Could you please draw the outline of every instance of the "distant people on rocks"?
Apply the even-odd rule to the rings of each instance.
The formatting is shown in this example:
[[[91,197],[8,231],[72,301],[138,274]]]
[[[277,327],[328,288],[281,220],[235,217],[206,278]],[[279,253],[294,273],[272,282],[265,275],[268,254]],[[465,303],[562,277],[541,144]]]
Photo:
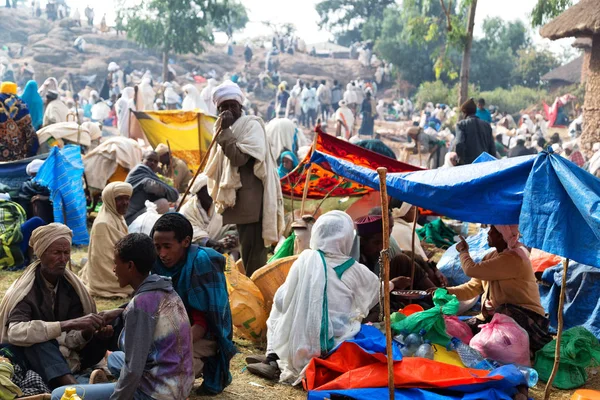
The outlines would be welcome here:
[[[336,127],[336,137],[341,137],[348,140],[352,137],[353,133],[354,121],[355,123],[354,115],[350,109],[347,105],[345,100],[341,100],[339,103],[339,107],[335,113]]]
[[[319,102],[319,111],[318,115],[323,121],[327,121],[329,117],[330,113],[331,101],[331,89],[327,86],[327,82],[325,80],[321,80],[320,84],[317,90],[317,98]]]
[[[37,152],[38,146],[38,142],[27,105],[17,95],[17,87],[16,83],[10,82],[3,82],[0,87],[0,162],[18,160],[33,156]]]
[[[315,87],[311,87],[307,84],[302,91],[302,111],[305,116],[304,126],[308,128],[312,128],[316,124],[316,120],[318,107],[318,102]]]
[[[491,155],[495,156],[496,152],[492,130],[490,124],[476,117],[477,107],[472,97],[460,107],[466,118],[456,124],[456,137],[454,143],[454,150],[457,154],[459,159],[459,165],[471,164],[482,152],[487,152]]]
[[[126,223],[129,225],[140,215],[146,211],[145,201],[149,201],[157,203],[161,200],[165,199],[172,204],[177,201],[179,197],[178,191],[164,182],[157,176],[156,172],[159,166],[159,156],[153,151],[144,152],[142,163],[133,168],[127,176],[125,182],[130,184],[133,188],[133,194],[131,198],[129,207],[125,216]]]
[[[106,14],[104,14],[101,20],[100,25],[100,29],[101,33],[107,33],[108,31],[108,27],[106,21]]]
[[[244,57],[246,65],[246,68],[249,68],[251,66],[251,62],[253,57],[253,53],[250,43],[246,43],[244,50]]]
[[[85,9],[85,14],[87,21],[89,27],[93,27],[93,21],[95,16],[94,9],[92,8],[88,5]]]
[[[334,113],[338,108],[339,107],[339,103],[343,98],[343,94],[342,87],[338,82],[337,80],[334,80],[332,89],[331,90],[331,105],[333,109]]]
[[[73,47],[74,48],[75,48],[77,52],[82,53],[86,52],[85,51],[85,47],[86,43],[85,39],[81,36],[78,36],[74,42]]]
[[[208,190],[211,198],[215,199],[217,210],[223,214],[223,224],[236,224],[239,234],[242,257],[247,276],[251,276],[255,271],[265,265],[267,260],[267,251],[266,247],[278,241],[283,229],[283,202],[275,158],[270,150],[263,121],[255,116],[242,115],[242,108],[244,97],[240,88],[229,80],[214,89],[213,100],[219,112],[219,119],[216,124],[216,138],[218,145],[211,153],[205,171],[208,178]]]
[[[361,109],[362,120],[360,129],[359,130],[359,134],[373,136],[374,130],[374,119],[377,114],[376,109],[376,104],[374,100],[370,91],[367,91],[366,96],[362,104]]]
[[[77,26],[81,27],[81,16],[78,8],[75,8],[75,9],[71,17]]]
[[[276,101],[276,112],[278,118],[282,118],[286,116],[287,106],[290,96],[290,94],[287,89],[287,83],[285,81],[279,84]]]

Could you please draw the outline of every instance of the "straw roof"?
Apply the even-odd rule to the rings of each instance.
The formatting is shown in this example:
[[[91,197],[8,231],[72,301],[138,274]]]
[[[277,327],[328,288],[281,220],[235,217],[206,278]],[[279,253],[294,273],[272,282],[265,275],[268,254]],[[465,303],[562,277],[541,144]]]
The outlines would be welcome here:
[[[590,37],[596,34],[600,34],[600,8],[598,0],[581,0],[576,4],[568,9],[556,18],[541,28],[540,32],[541,36],[549,39],[554,40],[566,37]]]
[[[583,63],[583,55],[570,62],[551,71],[540,78],[544,81],[558,81],[565,82],[571,84],[580,83],[581,79],[581,74]]]
[[[582,38],[578,38],[573,42],[572,47],[582,49],[591,49],[592,47],[592,42],[591,38],[583,37]]]

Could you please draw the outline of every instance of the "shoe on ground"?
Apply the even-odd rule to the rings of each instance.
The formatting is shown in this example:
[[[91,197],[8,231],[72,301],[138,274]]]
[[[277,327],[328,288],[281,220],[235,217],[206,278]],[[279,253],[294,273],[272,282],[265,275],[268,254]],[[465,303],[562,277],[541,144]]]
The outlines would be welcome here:
[[[246,362],[249,366],[251,364],[266,363],[267,359],[267,357],[263,355],[251,355],[245,358]]]
[[[272,362],[268,364],[264,363],[255,364],[251,364],[247,366],[248,371],[253,374],[268,380],[274,380],[278,379],[281,372],[278,367],[276,362]]]
[[[107,376],[103,369],[96,369],[91,373],[90,377],[89,384],[95,384],[108,383],[109,381]]]

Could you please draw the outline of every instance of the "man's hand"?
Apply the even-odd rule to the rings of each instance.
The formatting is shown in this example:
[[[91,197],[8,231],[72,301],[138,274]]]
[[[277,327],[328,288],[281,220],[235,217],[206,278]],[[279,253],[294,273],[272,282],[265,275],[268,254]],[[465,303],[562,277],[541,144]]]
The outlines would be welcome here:
[[[469,251],[469,246],[463,236],[459,236],[460,238],[460,242],[457,244],[456,249],[459,253],[468,253]]]
[[[220,242],[210,239],[206,242],[206,247],[209,247],[213,249],[218,252],[223,253],[224,251],[224,249]]]
[[[219,118],[217,122],[217,130],[220,131],[230,128],[233,124],[234,123],[234,119],[233,114],[228,110],[224,110],[219,116]]]
[[[400,276],[395,278],[390,281],[394,286],[392,290],[401,290],[405,289],[410,286],[411,282],[411,281],[410,277]]]
[[[114,331],[113,326],[109,325],[107,325],[102,328],[96,332],[95,336],[99,339],[101,340],[105,340],[110,338],[114,335]]]
[[[74,330],[87,331],[96,331],[104,326],[104,320],[100,315],[96,314],[89,314],[79,318],[61,322],[61,330],[66,332]]]
[[[107,325],[113,322],[117,317],[121,315],[124,310],[124,309],[120,308],[112,310],[104,311],[103,311],[98,314],[99,315],[103,318],[104,324]]]

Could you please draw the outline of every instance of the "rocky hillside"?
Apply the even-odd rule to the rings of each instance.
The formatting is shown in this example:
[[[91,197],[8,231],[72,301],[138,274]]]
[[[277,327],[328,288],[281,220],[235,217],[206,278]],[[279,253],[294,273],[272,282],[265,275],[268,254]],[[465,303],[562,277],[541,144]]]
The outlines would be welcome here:
[[[160,77],[162,64],[160,55],[153,51],[143,49],[122,35],[118,36],[114,33],[100,34],[86,26],[82,27],[72,26],[74,21],[64,20],[54,23],[43,18],[32,17],[28,11],[0,8],[0,30],[3,34],[3,45],[8,47],[9,51],[5,55],[13,65],[14,71],[18,72],[24,62],[29,62],[35,68],[37,81],[41,83],[48,77],[53,76],[60,80],[72,74],[75,78],[85,76],[98,75],[94,86],[98,89],[105,76],[108,63],[114,61],[123,66],[130,60],[134,69],[142,70],[150,69],[155,77]],[[361,76],[371,77],[373,72],[362,69],[358,61],[310,57],[306,54],[278,55],[281,77],[291,83],[299,78],[307,80],[322,79],[332,80],[337,79],[344,83]],[[205,53],[198,55],[181,55],[173,56],[175,63],[174,68],[181,80],[186,73],[196,70],[203,74],[214,69],[219,75],[242,71],[244,64],[242,46],[236,46],[233,57],[227,56],[222,47],[208,46]],[[257,76],[264,67],[265,49],[256,48],[252,67],[249,72],[250,77]],[[87,42],[85,53],[78,53],[72,46],[77,36],[82,36]]]

